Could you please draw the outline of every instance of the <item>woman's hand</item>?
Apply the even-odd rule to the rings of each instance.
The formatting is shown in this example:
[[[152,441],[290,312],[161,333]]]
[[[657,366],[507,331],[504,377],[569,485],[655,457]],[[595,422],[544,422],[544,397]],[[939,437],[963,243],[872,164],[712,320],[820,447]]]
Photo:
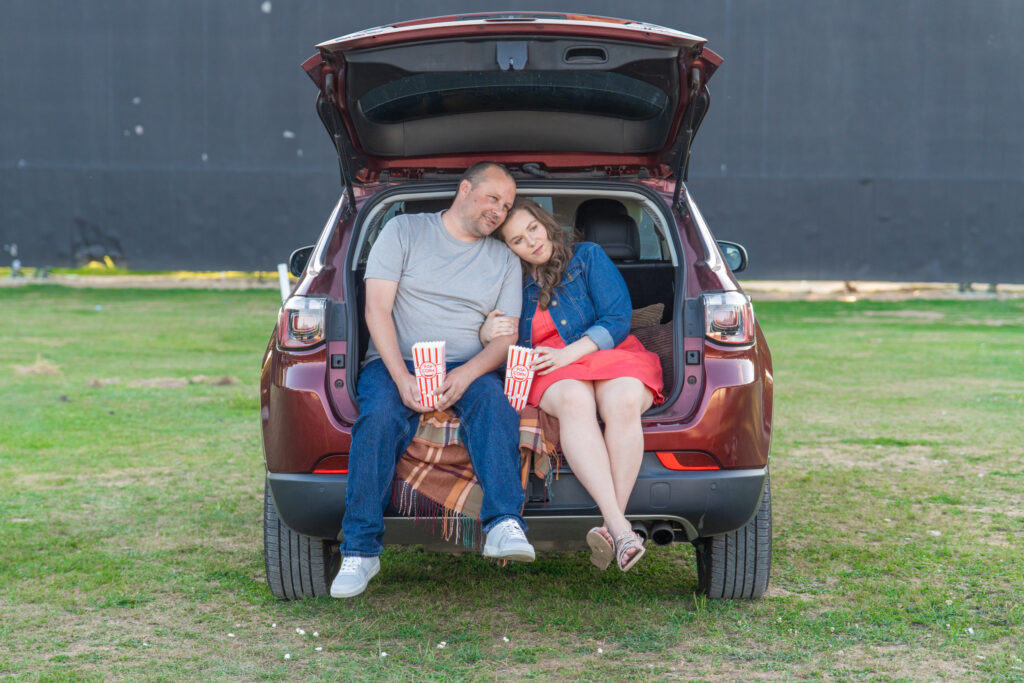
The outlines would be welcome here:
[[[597,344],[591,340],[589,336],[584,335],[581,339],[563,348],[555,348],[542,346],[536,348],[533,365],[536,374],[544,375],[573,363],[587,355],[600,349]]]
[[[479,332],[479,336],[481,343],[485,346],[497,337],[514,335],[518,335],[518,319],[505,316],[505,313],[499,309],[496,309],[488,314]]]
[[[536,374],[541,375],[545,375],[553,371],[567,366],[579,358],[569,347],[559,349],[541,346],[543,347],[536,347],[534,356],[533,365]]]

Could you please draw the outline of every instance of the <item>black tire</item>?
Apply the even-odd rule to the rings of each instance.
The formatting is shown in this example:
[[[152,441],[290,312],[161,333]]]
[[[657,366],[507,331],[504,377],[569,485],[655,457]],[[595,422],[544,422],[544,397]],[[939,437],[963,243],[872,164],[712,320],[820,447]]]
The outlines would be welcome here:
[[[338,554],[333,550],[333,543],[294,532],[280,520],[268,486],[265,484],[264,519],[264,551],[267,583],[273,595],[280,599],[294,600],[309,597],[329,596],[331,582],[337,570]]]
[[[698,539],[695,543],[699,590],[713,599],[760,598],[768,588],[772,551],[772,526],[770,480],[766,477],[761,501],[758,511],[745,527],[729,533]]]

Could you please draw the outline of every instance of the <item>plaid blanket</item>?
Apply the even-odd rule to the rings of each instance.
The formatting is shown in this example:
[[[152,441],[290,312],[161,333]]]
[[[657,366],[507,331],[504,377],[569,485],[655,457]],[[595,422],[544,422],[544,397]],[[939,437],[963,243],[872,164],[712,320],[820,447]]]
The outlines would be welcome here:
[[[473,471],[468,452],[459,439],[457,418],[448,412],[436,411],[422,415],[416,435],[397,466],[396,478],[392,488],[392,503],[401,514],[423,522],[432,533],[471,549],[482,548],[480,512],[483,493]],[[528,405],[520,415],[519,446],[521,457],[521,482],[525,490],[531,471],[549,487],[552,476],[557,475],[558,420]]]

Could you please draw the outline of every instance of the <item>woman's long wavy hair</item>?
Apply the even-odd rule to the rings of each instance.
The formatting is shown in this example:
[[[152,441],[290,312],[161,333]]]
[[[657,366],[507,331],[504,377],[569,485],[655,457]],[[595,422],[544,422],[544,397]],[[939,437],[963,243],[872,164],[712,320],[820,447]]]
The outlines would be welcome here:
[[[550,303],[554,288],[558,285],[573,255],[572,244],[575,238],[571,232],[563,230],[553,215],[533,200],[525,197],[517,197],[508,215],[509,218],[519,210],[526,210],[545,228],[548,238],[552,244],[552,255],[548,261],[535,267],[522,260],[524,277],[533,267],[535,279],[540,287],[538,305],[541,310],[546,310]],[[504,236],[499,230],[499,235]]]

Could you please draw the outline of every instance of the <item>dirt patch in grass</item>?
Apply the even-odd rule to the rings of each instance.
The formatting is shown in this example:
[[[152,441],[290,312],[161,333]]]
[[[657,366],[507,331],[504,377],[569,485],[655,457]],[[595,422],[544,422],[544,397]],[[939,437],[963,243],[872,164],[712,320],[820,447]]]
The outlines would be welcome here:
[[[51,361],[42,357],[41,355],[37,355],[36,361],[29,365],[13,365],[14,374],[21,376],[35,376],[58,375],[61,371],[59,366]]]
[[[934,451],[933,446],[915,445],[888,447],[879,445],[869,446],[835,444],[828,446],[798,448],[786,456],[787,461],[794,461],[815,463],[816,467],[835,467],[848,469],[891,470],[896,469],[939,472],[950,465],[948,459],[931,457]]]
[[[118,378],[98,378],[87,381],[86,386],[92,388],[98,388],[115,385],[119,384],[121,380]]]
[[[230,386],[240,384],[240,379],[231,376],[209,377],[202,375],[198,375],[188,378],[161,377],[131,380],[126,384],[130,387],[159,388],[184,388],[190,385],[203,384],[213,386]],[[91,382],[89,386],[102,386]]]
[[[183,388],[189,385],[187,378],[156,377],[158,378],[137,379],[127,382],[127,387],[158,388]]]
[[[863,316],[874,317],[884,317],[902,319],[912,319],[934,321],[945,318],[945,314],[936,311],[932,311],[909,309],[901,309],[897,310],[892,310],[874,311],[870,310],[861,312]]]
[[[189,379],[189,382],[193,384],[207,384],[213,386],[229,386],[241,383],[239,379],[234,377],[224,376],[216,378],[211,378],[204,375],[198,375]]]
[[[1022,326],[1022,321],[1018,319],[1014,320],[1008,319],[965,319],[954,323],[958,325],[981,325],[998,327],[1007,326]]]

